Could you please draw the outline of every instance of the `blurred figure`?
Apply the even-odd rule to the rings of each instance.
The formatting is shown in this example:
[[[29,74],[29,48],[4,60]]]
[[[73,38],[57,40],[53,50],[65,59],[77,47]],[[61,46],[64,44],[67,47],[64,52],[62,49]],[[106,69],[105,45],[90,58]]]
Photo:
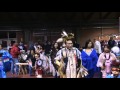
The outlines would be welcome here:
[[[120,70],[119,65],[120,67],[120,62],[118,62],[114,61],[113,63],[112,61],[112,66],[111,71],[112,73],[107,75],[106,78],[120,78]]]
[[[94,39],[94,48],[96,51],[98,55],[99,56],[102,52],[101,48],[101,44],[98,40]]]
[[[29,74],[30,76],[34,76],[35,74],[35,60],[36,62],[35,55],[35,51],[34,50],[30,50],[30,52],[27,58],[27,62],[29,63]]]
[[[0,58],[0,78],[6,78],[6,74],[4,70],[4,67],[3,62],[1,56]]]
[[[43,70],[42,65],[43,63],[41,59],[40,60],[40,55],[39,54],[35,54],[36,61],[35,62],[35,66],[36,74],[37,78],[42,78],[43,74],[42,76],[43,72],[42,68]]]
[[[51,48],[51,44],[48,40],[47,45],[45,45],[45,54],[48,55],[50,54]]]
[[[108,44],[110,48],[110,49],[115,46],[116,43],[113,37],[110,37],[110,41],[109,39]]]
[[[14,45],[12,47],[10,52],[12,56],[12,61],[11,68],[12,66],[11,70],[12,68],[12,74],[15,74],[15,72],[16,71],[16,73],[17,75],[19,71],[19,66],[16,65],[16,63],[19,63],[18,58],[18,57],[20,54],[20,50],[18,46],[18,43],[14,43]],[[17,69],[15,71],[14,70],[14,69]]]
[[[49,68],[50,64],[49,61],[48,56],[46,56],[45,52],[44,47],[41,47],[40,50],[40,59],[42,60],[43,64],[42,63],[43,71],[44,76],[45,75],[49,72]]]
[[[0,78],[6,78],[6,72],[10,71],[11,69],[11,65],[12,57],[9,52],[3,49],[3,45],[1,43],[0,45]]]
[[[60,49],[60,47],[58,43],[56,43],[58,42],[54,43],[51,53],[51,62],[53,66],[52,71],[53,69],[53,75],[55,78],[59,78],[58,69],[57,65],[55,63],[54,57],[55,58],[57,53]]]
[[[107,75],[111,73],[111,69],[112,61],[117,60],[116,56],[112,53],[110,52],[110,48],[107,44],[104,48],[104,52],[100,54],[97,64],[98,65],[96,66],[101,68],[102,76],[102,78],[106,78]]]

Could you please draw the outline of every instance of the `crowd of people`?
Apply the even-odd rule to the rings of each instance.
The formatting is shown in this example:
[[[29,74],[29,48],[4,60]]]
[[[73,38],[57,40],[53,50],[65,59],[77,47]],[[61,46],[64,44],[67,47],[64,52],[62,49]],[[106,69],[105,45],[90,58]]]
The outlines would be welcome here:
[[[45,75],[50,75],[54,77],[55,78],[100,78],[120,78],[120,71],[119,67],[120,63],[117,57],[119,57],[117,55],[112,48],[116,47],[120,48],[118,43],[116,43],[112,36],[108,42],[100,41],[96,39],[92,40],[87,40],[84,47],[81,47],[77,42],[72,40],[73,39],[68,38],[63,42],[62,43],[56,42],[50,43],[48,40],[45,44],[35,43],[30,43],[29,45],[21,43],[20,44],[16,43],[15,42],[12,46],[8,46],[6,51],[5,49],[4,51],[2,44],[0,44],[0,77],[3,78],[7,78],[6,73],[7,72],[12,71],[10,72],[14,75],[17,74],[18,76],[19,72],[19,66],[16,65],[16,63],[28,63],[28,66],[26,66],[28,72],[30,76],[36,76],[37,78],[41,78]],[[120,52],[119,50],[118,54]]]

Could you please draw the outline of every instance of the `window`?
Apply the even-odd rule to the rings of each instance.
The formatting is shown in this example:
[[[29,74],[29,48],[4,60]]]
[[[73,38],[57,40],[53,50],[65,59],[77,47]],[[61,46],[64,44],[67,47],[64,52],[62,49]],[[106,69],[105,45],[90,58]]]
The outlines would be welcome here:
[[[7,36],[7,32],[0,32],[0,39],[7,38],[9,38]]]
[[[9,32],[9,38],[16,38],[16,32]]]

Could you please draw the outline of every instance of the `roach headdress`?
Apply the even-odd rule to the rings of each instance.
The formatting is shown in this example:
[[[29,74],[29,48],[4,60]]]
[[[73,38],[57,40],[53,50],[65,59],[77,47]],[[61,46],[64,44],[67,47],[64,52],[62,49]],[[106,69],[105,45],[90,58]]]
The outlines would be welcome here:
[[[70,39],[73,39],[74,38],[74,34],[72,33],[66,33],[66,31],[62,31],[61,36],[61,38],[57,39],[56,43],[57,42],[58,43],[63,42],[63,44],[66,40]]]

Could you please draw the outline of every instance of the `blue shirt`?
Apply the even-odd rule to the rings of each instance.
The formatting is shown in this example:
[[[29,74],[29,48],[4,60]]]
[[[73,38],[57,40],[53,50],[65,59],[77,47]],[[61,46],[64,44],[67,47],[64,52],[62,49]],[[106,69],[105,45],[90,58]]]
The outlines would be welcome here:
[[[2,57],[3,59],[6,58],[12,58],[11,54],[9,54],[9,52],[5,50],[1,49],[3,50],[0,50],[0,53],[3,53]]]
[[[110,74],[105,77],[107,78],[114,78],[113,74]],[[119,78],[120,78],[120,74],[116,77]]]

